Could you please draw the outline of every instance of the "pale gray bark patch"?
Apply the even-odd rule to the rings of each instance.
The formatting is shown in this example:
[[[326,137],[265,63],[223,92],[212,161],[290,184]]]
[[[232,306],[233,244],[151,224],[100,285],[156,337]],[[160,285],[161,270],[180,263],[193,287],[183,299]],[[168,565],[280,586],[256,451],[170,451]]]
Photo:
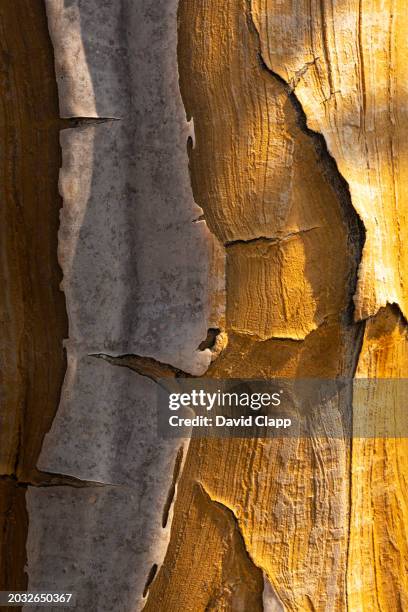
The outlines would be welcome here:
[[[203,374],[211,361],[211,350],[198,350],[210,327],[219,327],[224,314],[222,303],[224,254],[204,223],[193,223],[203,212],[193,201],[188,166],[187,139],[192,136],[193,124],[187,122],[179,91],[177,63],[177,0],[46,0],[50,33],[54,47],[61,116],[79,118],[116,118],[120,120],[103,122],[81,121],[79,127],[61,131],[62,162],[60,189],[63,199],[59,237],[59,255],[69,318],[68,365],[58,413],[44,443],[39,465],[42,470],[105,484],[93,491],[60,487],[28,489],[29,532],[27,547],[29,590],[76,590],[79,596],[78,610],[134,610],[142,606],[142,594],[150,567],[162,564],[171,527],[172,507],[166,507],[179,440],[165,442],[157,437],[155,426],[155,384],[129,370],[89,357],[94,354],[147,356],[194,375]],[[164,507],[169,514],[166,529],[162,528]],[[214,279],[214,269],[218,270],[220,278]]]
[[[88,611],[109,612],[119,610],[124,612],[139,610],[143,607],[143,591],[149,570],[155,561],[154,551],[166,545],[167,540],[161,542],[160,533],[166,539],[167,532],[144,529],[147,524],[154,521],[155,499],[150,499],[152,515],[147,510],[148,506],[141,506],[140,490],[132,487],[123,486],[88,489],[76,489],[69,487],[42,488],[30,487],[27,494],[27,504],[30,517],[30,527],[27,545],[30,579],[29,590],[45,592],[63,591],[77,593],[77,606],[73,609],[83,612]],[[149,501],[150,487],[146,481],[145,501]],[[29,605],[25,609],[31,611],[44,608]],[[144,524],[140,519],[141,513],[145,518]]]
[[[125,368],[117,368],[102,360],[84,356],[78,363],[71,355],[69,367],[72,378],[66,378],[58,415],[44,444],[40,464],[41,468],[85,479],[90,474],[92,480],[107,486],[76,495],[67,487],[42,489],[38,494],[30,488],[28,496],[28,509],[30,520],[27,551],[30,589],[66,590],[71,587],[80,597],[77,610],[135,610],[134,601],[139,601],[142,608],[142,595],[149,568],[155,564],[160,565],[166,552],[170,532],[171,520],[162,528],[163,511],[168,504],[168,494],[172,484],[175,454],[180,447],[180,440],[162,440],[158,438],[156,416],[156,383]],[[62,557],[56,560],[62,550]]]
[[[196,349],[206,336],[210,311],[209,279],[210,273],[211,237],[205,224],[192,224],[194,209],[189,182],[183,184],[179,176],[188,171],[186,158],[170,164],[160,147],[134,147],[135,139],[139,141],[133,127],[123,120],[94,126],[63,130],[61,134],[63,161],[60,178],[60,190],[64,200],[59,237],[59,257],[64,274],[63,287],[66,297],[70,326],[70,343],[86,353],[135,354],[148,355],[192,373],[203,373],[210,362],[210,354]]]
[[[118,0],[45,0],[50,34],[54,50],[56,76],[59,92],[61,117],[123,117],[128,111],[130,101],[127,26],[124,13],[129,2]],[[133,2],[135,11],[137,6]]]
[[[78,359],[71,354],[69,368],[72,378],[66,378],[58,414],[44,443],[39,463],[40,468],[48,471],[70,475],[81,479],[116,485],[128,485],[141,486],[149,470],[153,472],[149,478],[152,483],[158,480],[163,491],[163,505],[172,479],[173,465],[173,449],[178,449],[179,441],[165,441],[158,438],[156,412],[157,384],[125,368],[116,368],[101,360],[85,357]],[[162,507],[157,509],[160,525]],[[161,474],[155,474],[160,468]]]

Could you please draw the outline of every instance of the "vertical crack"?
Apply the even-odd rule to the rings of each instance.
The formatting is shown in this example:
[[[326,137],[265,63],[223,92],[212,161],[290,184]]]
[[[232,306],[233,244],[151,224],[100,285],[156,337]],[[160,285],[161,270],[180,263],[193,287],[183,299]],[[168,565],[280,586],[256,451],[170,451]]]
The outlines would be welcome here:
[[[143,591],[143,597],[145,598],[147,595],[150,587],[157,573],[158,567],[158,566],[155,562],[150,569],[147,577],[145,585]]]
[[[162,522],[162,527],[166,528],[168,521],[170,509],[172,505],[174,499],[176,488],[177,482],[179,477],[184,455],[184,448],[185,447],[181,446],[178,451],[176,457],[174,465],[172,481],[169,489],[167,498],[163,509]]]
[[[366,239],[366,231],[363,221],[353,206],[349,184],[340,172],[336,161],[329,151],[324,136],[308,127],[306,115],[293,87],[282,78],[278,73],[274,72],[266,62],[262,54],[260,34],[253,20],[251,5],[251,0],[247,0],[247,19],[250,29],[255,35],[258,42],[258,59],[261,66],[272,78],[279,82],[286,93],[288,100],[295,111],[298,127],[312,142],[324,173],[337,195],[343,211],[344,217],[349,229],[348,236],[350,250],[356,263],[352,275],[349,280],[349,291],[350,295],[349,306],[346,313],[346,322],[351,323],[354,319],[354,312],[355,308],[353,300],[356,291],[358,279],[358,272]]]
[[[350,455],[349,464],[349,481],[348,490],[349,494],[348,505],[349,512],[348,517],[348,532],[347,537],[346,556],[345,579],[346,583],[345,594],[345,609],[349,611],[348,598],[348,591],[347,584],[350,561],[350,548],[352,525],[353,480],[353,453],[354,445],[353,416],[354,397],[353,384],[351,384],[349,402],[351,409],[351,426],[349,451]],[[354,381],[363,345],[366,326],[366,321],[363,321],[358,324],[358,335],[356,339],[356,347],[353,355],[352,356],[352,373],[351,377]]]

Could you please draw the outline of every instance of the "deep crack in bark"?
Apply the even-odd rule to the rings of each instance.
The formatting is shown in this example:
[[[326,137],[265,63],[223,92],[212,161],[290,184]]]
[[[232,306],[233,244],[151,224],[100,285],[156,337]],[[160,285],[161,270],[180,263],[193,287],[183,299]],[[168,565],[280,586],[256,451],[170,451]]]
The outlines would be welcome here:
[[[172,505],[174,500],[176,489],[177,483],[179,478],[184,455],[184,448],[182,445],[178,450],[174,464],[173,474],[172,481],[170,485],[166,501],[163,509],[162,520],[162,527],[166,528],[168,522],[169,514]]]
[[[313,227],[301,229],[297,231],[287,234],[280,236],[271,237],[261,236],[245,240],[243,239],[238,239],[231,241],[225,243],[225,248],[229,248],[238,245],[255,244],[260,243],[258,244],[276,245],[286,241],[303,234],[319,228],[321,226],[313,226]]]
[[[362,255],[366,237],[366,231],[363,221],[354,207],[352,202],[349,184],[340,172],[336,161],[329,151],[323,134],[310,129],[307,124],[307,117],[293,87],[278,74],[271,69],[265,61],[262,52],[260,35],[252,16],[251,0],[247,0],[247,19],[250,30],[255,33],[258,44],[258,59],[261,66],[269,75],[281,84],[296,114],[298,127],[308,136],[313,144],[325,174],[335,191],[344,212],[344,217],[348,221],[349,229],[348,235],[350,248],[357,262],[354,278],[350,279],[350,300],[347,314],[350,322],[354,320],[354,304],[353,299],[356,291],[358,279],[358,273],[362,259]]]
[[[173,366],[169,364],[163,363],[153,358],[130,354],[115,356],[102,353],[88,355],[91,357],[101,359],[113,365],[130,369],[141,375],[146,377],[158,384],[162,378],[196,378],[195,376]]]

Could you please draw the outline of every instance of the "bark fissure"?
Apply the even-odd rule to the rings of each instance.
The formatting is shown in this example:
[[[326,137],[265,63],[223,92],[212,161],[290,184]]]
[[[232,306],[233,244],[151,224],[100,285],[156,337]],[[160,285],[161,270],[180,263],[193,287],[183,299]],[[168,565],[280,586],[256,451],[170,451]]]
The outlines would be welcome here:
[[[102,353],[88,355],[95,358],[101,359],[114,366],[125,367],[132,370],[141,375],[144,376],[157,383],[164,378],[195,378],[195,376],[173,366],[169,364],[163,363],[153,358],[130,354],[117,356],[114,356]]]
[[[331,184],[337,192],[340,204],[342,205],[346,218],[357,220],[357,230],[356,235],[350,235],[349,237],[352,244],[357,246],[359,264],[356,271],[355,279],[351,280],[353,292],[352,297],[354,297],[358,279],[358,270],[361,263],[363,250],[366,240],[366,230],[363,219],[354,206],[352,200],[350,187],[347,181],[340,171],[336,160],[331,154],[328,148],[326,140],[323,134],[312,129],[308,126],[307,117],[300,101],[295,92],[295,85],[287,82],[276,72],[272,70],[265,60],[262,51],[260,34],[252,16],[251,0],[246,0],[248,4],[248,21],[253,32],[255,32],[258,44],[258,57],[261,67],[274,79],[282,85],[293,108],[296,114],[299,128],[310,138],[314,145],[316,152],[329,179]],[[316,63],[317,58],[308,64],[308,68]],[[350,308],[354,310],[353,302],[351,301]],[[334,95],[335,91],[330,94]]]
[[[238,518],[233,508],[228,505],[223,501],[218,499],[209,492],[208,489],[202,481],[196,481],[194,486],[200,490],[200,494],[205,496],[211,504],[222,512],[225,513],[229,521],[238,535],[238,547],[242,550],[250,572],[253,573],[254,581],[258,583],[261,582],[263,587],[263,569],[256,564],[249,550],[240,526]],[[217,596],[214,596],[208,604],[206,609],[215,611],[218,605]],[[259,595],[259,611],[263,610],[262,596],[263,588],[261,588]],[[235,554],[233,550],[231,554]]]
[[[69,118],[65,118],[61,119],[61,129],[80,129],[86,127],[112,123],[123,120],[121,118],[111,117],[73,117]]]
[[[45,487],[58,487],[67,486],[77,488],[95,487],[118,486],[110,483],[103,483],[96,481],[88,481],[80,479],[67,475],[54,473],[38,472],[36,479],[29,480],[27,481],[19,479],[15,476],[0,476],[0,482],[12,483],[17,487],[27,488],[28,486],[40,488]]]
[[[162,519],[162,527],[166,529],[168,521],[170,510],[172,506],[174,499],[176,491],[176,486],[179,478],[183,460],[184,454],[184,448],[182,445],[178,450],[174,464],[173,472],[172,481],[170,485],[167,497],[163,510]]]
[[[147,577],[145,585],[143,591],[143,597],[146,597],[149,591],[149,589],[157,573],[158,567],[158,566],[155,562],[150,569]]]
[[[285,235],[272,237],[262,236],[257,237],[245,240],[246,239],[237,239],[232,241],[226,242],[224,246],[228,248],[232,247],[236,245],[255,244],[264,244],[273,246],[294,238],[298,237],[313,230],[321,228],[318,226],[312,226],[314,227],[300,229],[295,232],[290,233]]]

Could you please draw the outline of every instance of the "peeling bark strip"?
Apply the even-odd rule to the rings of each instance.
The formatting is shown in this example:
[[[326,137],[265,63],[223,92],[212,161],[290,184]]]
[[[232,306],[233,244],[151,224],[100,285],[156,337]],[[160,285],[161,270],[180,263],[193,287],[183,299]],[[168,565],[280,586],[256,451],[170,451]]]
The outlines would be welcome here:
[[[183,459],[184,451],[183,445],[181,446],[177,453],[173,472],[173,476],[166,501],[163,510],[162,523],[162,527],[166,528],[169,516],[170,509],[173,503],[176,490],[177,481],[179,477]]]
[[[30,487],[27,496],[29,515],[28,559],[29,587],[35,590],[51,580],[53,590],[66,590],[69,578],[80,596],[78,607],[84,610],[140,609],[147,575],[154,563],[160,568],[168,542],[172,507],[166,529],[162,527],[162,511],[166,503],[179,442],[157,440],[153,410],[156,385],[128,368],[156,377],[163,369],[171,376],[178,371],[201,376],[225,343],[219,336],[213,348],[198,348],[210,329],[224,329],[224,253],[202,221],[194,223],[203,211],[193,201],[185,142],[194,127],[187,123],[178,85],[177,60],[177,0],[46,0],[48,22],[53,43],[61,115],[69,119],[71,129],[61,130],[62,164],[59,183],[63,200],[58,249],[69,320],[69,338],[66,344],[68,365],[58,412],[44,443],[38,465],[43,471],[69,474],[79,479],[119,485],[114,487],[98,487],[91,495],[85,488],[61,487]],[[112,530],[112,516],[119,517]],[[112,362],[126,367],[110,367]],[[110,584],[122,585],[114,591]]]

